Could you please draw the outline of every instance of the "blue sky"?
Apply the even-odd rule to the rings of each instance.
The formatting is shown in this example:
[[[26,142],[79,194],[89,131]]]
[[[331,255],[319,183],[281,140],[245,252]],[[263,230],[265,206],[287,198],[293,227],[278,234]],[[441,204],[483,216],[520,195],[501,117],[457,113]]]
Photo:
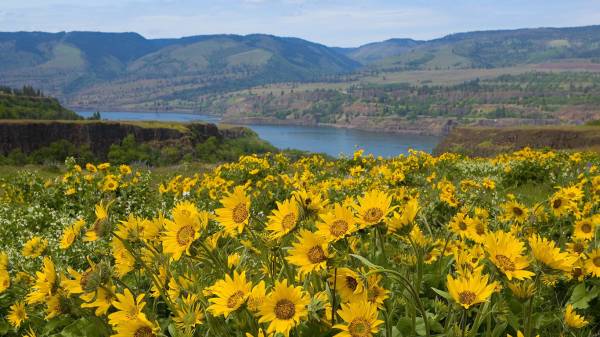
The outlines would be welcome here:
[[[222,33],[234,33],[238,34],[261,33],[299,37],[332,46],[354,46],[395,37],[407,37],[419,39],[430,39],[456,32],[479,30],[550,26],[556,27],[600,24],[600,0],[498,0],[494,1],[482,0],[238,0],[60,0],[0,0],[0,31],[34,30],[43,31],[60,31],[83,30],[120,32],[125,31],[134,31],[150,38]]]

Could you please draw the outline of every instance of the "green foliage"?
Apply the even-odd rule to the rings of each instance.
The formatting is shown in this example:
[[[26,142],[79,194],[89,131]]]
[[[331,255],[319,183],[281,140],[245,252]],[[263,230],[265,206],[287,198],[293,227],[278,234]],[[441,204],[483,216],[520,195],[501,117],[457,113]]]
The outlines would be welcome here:
[[[46,97],[38,90],[36,90],[31,87],[26,86],[19,90],[6,87],[0,87],[0,119],[67,119],[69,120],[78,119],[82,118],[74,112],[65,108],[55,98]]]

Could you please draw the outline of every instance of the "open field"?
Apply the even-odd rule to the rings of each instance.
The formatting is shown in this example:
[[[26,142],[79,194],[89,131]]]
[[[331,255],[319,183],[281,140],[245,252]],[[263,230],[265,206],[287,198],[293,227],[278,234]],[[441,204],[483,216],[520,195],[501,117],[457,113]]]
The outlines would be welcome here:
[[[0,333],[11,337],[31,333],[46,336],[215,336],[219,337],[408,336],[560,336],[592,337],[600,327],[600,247],[598,241],[600,196],[600,156],[591,153],[524,150],[487,159],[470,158],[447,153],[437,157],[418,152],[385,160],[355,153],[353,157],[332,160],[316,155],[293,159],[283,154],[252,155],[218,166],[181,166],[150,170],[123,165],[104,164],[77,166],[73,161],[52,170],[38,167],[0,168]]]

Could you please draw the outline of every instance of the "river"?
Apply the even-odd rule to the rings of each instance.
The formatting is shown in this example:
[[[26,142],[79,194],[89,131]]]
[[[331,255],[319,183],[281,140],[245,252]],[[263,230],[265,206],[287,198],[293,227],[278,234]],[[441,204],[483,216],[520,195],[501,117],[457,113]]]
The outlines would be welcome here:
[[[422,150],[430,153],[439,141],[439,137],[429,136],[404,135],[392,133],[378,132],[339,128],[314,126],[262,125],[245,125],[253,130],[263,139],[281,149],[291,148],[315,152],[320,152],[335,156],[342,154],[351,155],[356,149],[364,149],[366,154],[388,157],[407,153],[408,149]],[[173,121],[183,122],[200,121],[219,123],[219,118],[215,116],[182,113],[160,112],[101,112],[101,118],[109,120],[140,120]],[[77,112],[82,116],[87,117],[91,116],[93,112]]]

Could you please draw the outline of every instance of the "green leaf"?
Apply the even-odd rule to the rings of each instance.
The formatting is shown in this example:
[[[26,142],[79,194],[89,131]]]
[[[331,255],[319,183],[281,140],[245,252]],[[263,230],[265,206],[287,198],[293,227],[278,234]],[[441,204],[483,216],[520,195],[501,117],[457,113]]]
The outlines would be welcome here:
[[[447,292],[433,287],[431,287],[432,290],[442,297],[450,301],[452,299],[451,295]]]
[[[500,337],[505,331],[507,327],[508,324],[507,321],[496,326],[492,332],[491,337]]]
[[[399,332],[402,336],[409,336],[412,332],[412,321],[410,318],[406,317],[400,317],[395,327]]]
[[[579,283],[574,289],[569,301],[575,309],[587,309],[589,306],[589,302],[596,298],[600,294],[600,289],[597,287],[592,287],[588,290],[586,288],[584,283]]]
[[[362,263],[372,269],[383,269],[382,267],[374,264],[365,258],[359,255],[353,254],[348,254],[351,256],[357,259]]]
[[[91,337],[106,337],[110,335],[110,331],[106,325],[99,318],[95,317],[91,317],[87,318],[82,318],[75,321],[64,328],[61,332],[50,336],[55,337],[78,337],[82,336]]]

